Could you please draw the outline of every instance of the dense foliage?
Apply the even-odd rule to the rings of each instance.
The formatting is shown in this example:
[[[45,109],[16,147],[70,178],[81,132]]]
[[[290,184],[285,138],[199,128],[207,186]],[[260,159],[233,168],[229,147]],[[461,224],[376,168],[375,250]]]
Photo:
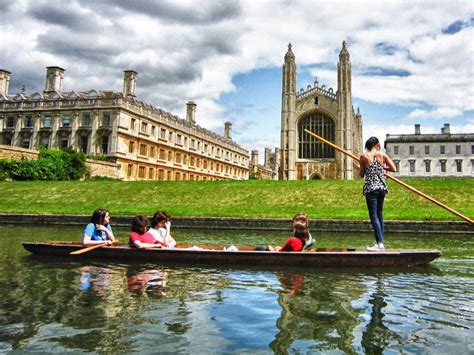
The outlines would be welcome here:
[[[85,156],[83,153],[70,150],[53,150],[41,148],[39,154],[38,159],[34,160],[30,160],[23,157],[20,159],[0,159],[0,180],[12,179],[21,181],[28,180],[77,180],[83,178],[87,172],[87,168],[85,164]]]

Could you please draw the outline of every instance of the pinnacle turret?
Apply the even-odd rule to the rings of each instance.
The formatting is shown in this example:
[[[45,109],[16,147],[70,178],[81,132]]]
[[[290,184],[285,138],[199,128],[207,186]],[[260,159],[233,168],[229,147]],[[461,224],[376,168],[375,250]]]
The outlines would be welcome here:
[[[292,51],[292,45],[290,42],[288,45],[288,49],[286,54],[285,55],[285,62],[289,62],[290,61],[294,62],[295,60],[295,56],[293,52]]]
[[[350,56],[346,46],[346,41],[343,41],[342,44],[342,48],[340,52],[339,57],[341,61],[344,59],[345,59],[349,60]]]

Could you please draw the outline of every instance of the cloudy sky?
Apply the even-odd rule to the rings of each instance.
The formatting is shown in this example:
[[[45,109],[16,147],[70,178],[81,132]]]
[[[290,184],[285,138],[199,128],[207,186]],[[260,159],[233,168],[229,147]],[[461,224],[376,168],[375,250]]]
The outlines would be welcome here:
[[[386,133],[412,133],[414,124],[421,124],[422,133],[439,132],[443,123],[450,123],[452,133],[474,132],[474,1],[311,1],[155,0],[69,0],[65,1],[19,0],[0,0],[0,68],[12,72],[9,94],[18,93],[24,84],[28,93],[44,90],[45,67],[55,65],[66,69],[63,90],[112,89],[122,91],[123,70],[134,68],[138,73],[137,95],[139,99],[185,118],[185,104],[189,99],[197,102],[197,124],[222,134],[224,121],[233,121],[233,139],[247,150],[259,149],[262,161],[263,147],[279,147],[281,98],[281,67],[288,43],[292,43],[298,69],[298,89],[313,83],[317,76],[319,83],[336,89],[338,55],[343,40],[347,41],[353,72],[353,104],[363,115],[364,138],[375,135],[384,140]]]

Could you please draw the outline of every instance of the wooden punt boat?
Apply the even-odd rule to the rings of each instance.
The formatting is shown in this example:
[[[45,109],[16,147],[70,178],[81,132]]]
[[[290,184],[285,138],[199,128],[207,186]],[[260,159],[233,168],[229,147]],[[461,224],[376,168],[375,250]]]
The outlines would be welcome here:
[[[441,252],[437,250],[397,249],[387,249],[381,252],[370,252],[363,249],[341,248],[326,249],[322,248],[301,252],[283,252],[255,251],[253,247],[245,246],[238,246],[239,251],[225,251],[222,246],[199,246],[203,249],[190,248],[191,245],[179,245],[174,249],[141,249],[131,248],[127,245],[104,246],[80,255],[70,255],[70,253],[84,248],[81,244],[72,242],[36,242],[32,243],[22,243],[25,249],[36,255],[59,256],[66,256],[70,258],[91,258],[118,259],[122,261],[151,261],[161,263],[170,262],[188,264],[237,265],[259,265],[319,267],[325,266],[338,267],[406,267],[426,264],[441,256]]]

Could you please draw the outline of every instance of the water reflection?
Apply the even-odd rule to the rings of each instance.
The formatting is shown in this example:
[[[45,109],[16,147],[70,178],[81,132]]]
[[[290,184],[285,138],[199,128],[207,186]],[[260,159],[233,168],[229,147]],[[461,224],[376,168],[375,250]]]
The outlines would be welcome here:
[[[133,293],[140,293],[144,291],[157,296],[166,296],[166,284],[168,276],[168,273],[165,271],[153,269],[151,270],[146,270],[135,275],[129,276],[127,282],[128,290]]]
[[[109,276],[110,272],[108,268],[99,267],[91,266],[84,266],[79,268],[80,276],[80,289],[83,291],[94,290],[99,297],[105,299],[107,296],[109,285],[110,278]]]
[[[388,295],[385,294],[385,280],[381,277],[377,277],[374,288],[374,290],[368,302],[372,307],[370,315],[370,320],[365,330],[363,331],[361,344],[365,352],[371,354],[381,354],[393,340],[401,341],[401,337],[396,332],[392,331],[385,325],[383,320],[385,315],[383,309],[388,306],[384,298]]]
[[[358,324],[358,317],[362,311],[352,306],[353,301],[361,297],[366,290],[362,281],[354,275],[341,275],[323,272],[319,274],[311,274],[303,279],[303,275],[297,274],[279,273],[278,278],[281,283],[282,289],[278,297],[278,302],[281,308],[281,314],[276,324],[279,331],[269,346],[275,353],[290,353],[306,347],[310,342],[312,351],[326,351],[337,349],[346,353],[352,353],[353,332]]]
[[[216,268],[211,266],[193,267],[153,264],[122,264],[115,262],[84,261],[68,258],[34,258],[21,248],[21,241],[50,238],[57,229],[24,229],[20,227],[0,228],[0,352],[42,352],[47,353],[90,352],[127,353],[131,352],[228,353],[274,352],[279,353],[423,353],[429,349],[437,353],[468,353],[472,347],[474,319],[472,315],[474,286],[473,269],[474,251],[472,238],[428,239],[414,236],[396,241],[403,247],[426,246],[442,249],[445,256],[433,266],[379,271],[346,269],[281,269],[277,266],[264,269],[260,267]],[[182,231],[181,241],[197,244],[205,238],[223,244],[247,244],[246,237],[240,234]],[[322,236],[317,241],[325,245],[355,245],[354,239]],[[275,241],[270,233],[261,237],[254,232],[252,245],[262,240]]]

